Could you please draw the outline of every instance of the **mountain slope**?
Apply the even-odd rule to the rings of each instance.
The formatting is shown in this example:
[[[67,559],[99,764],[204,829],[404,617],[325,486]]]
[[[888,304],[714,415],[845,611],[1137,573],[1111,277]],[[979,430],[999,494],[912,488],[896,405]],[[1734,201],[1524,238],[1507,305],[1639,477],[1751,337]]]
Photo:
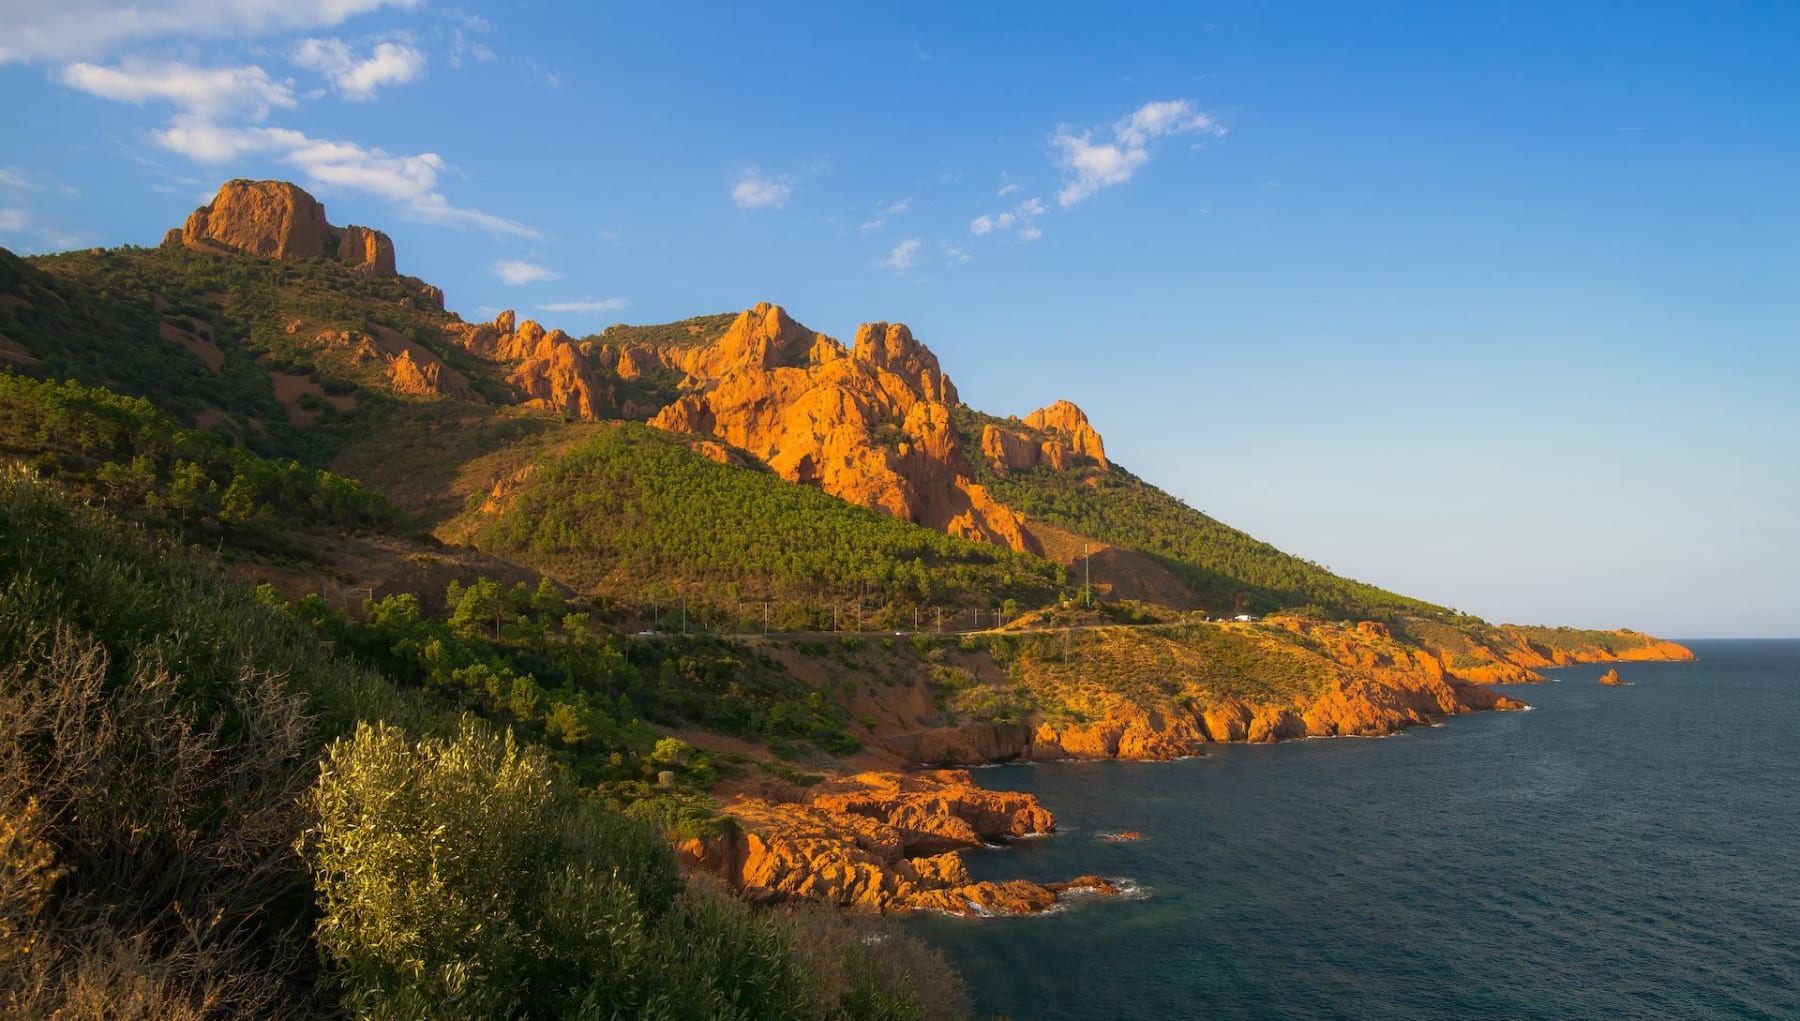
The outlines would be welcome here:
[[[1103,599],[1132,598],[1218,615],[1291,609],[1310,619],[1377,619],[1465,680],[1520,680],[1560,656],[1612,656],[1630,642],[1615,634],[1505,631],[1430,603],[1335,575],[1205,516],[1109,461],[1099,434],[1075,405],[1059,401],[1019,421],[968,409],[931,351],[900,324],[865,323],[851,347],[804,328],[775,305],[656,326],[616,326],[582,340],[507,313],[472,324],[444,311],[435,288],[399,275],[380,232],[331,226],[306,193],[278,182],[230,182],[157,250],[130,249],[8,261],[0,301],[0,350],[23,373],[73,376],[153,399],[180,421],[205,427],[228,442],[335,468],[390,496],[447,542],[468,543],[629,605],[683,592],[741,623],[740,600],[774,599],[795,626],[817,626],[828,602],[885,606],[904,621],[912,607],[1015,603],[1020,611],[1055,603],[1065,586],[1038,552],[1094,581]]]

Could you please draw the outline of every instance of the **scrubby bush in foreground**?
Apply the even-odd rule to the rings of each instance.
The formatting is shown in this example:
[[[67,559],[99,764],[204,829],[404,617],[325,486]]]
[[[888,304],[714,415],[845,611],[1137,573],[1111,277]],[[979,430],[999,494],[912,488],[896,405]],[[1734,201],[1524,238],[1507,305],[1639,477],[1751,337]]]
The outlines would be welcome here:
[[[960,1016],[959,986],[942,959],[895,932],[864,932],[842,917],[754,912],[711,883],[683,884],[670,850],[651,829],[564,789],[544,751],[470,723],[453,739],[411,741],[396,727],[365,727],[329,748],[311,802],[318,821],[305,843],[323,914],[316,934],[322,951],[345,986],[345,1002],[361,1017],[414,1021],[455,1018],[862,1019]],[[926,976],[939,986],[929,1001],[913,985]]]

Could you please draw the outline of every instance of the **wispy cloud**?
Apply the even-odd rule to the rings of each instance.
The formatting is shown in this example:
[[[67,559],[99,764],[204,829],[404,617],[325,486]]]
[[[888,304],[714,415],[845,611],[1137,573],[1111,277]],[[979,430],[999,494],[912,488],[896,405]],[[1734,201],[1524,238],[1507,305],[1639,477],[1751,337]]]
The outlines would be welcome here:
[[[423,76],[427,63],[426,55],[411,46],[395,42],[380,42],[365,56],[359,56],[342,40],[334,38],[310,38],[298,43],[291,55],[291,60],[297,66],[317,71],[326,76],[341,95],[353,101],[371,100],[381,87],[414,81]]]
[[[984,214],[971,220],[969,224],[970,234],[980,236],[1017,229],[1019,238],[1026,241],[1036,240],[1043,232],[1034,226],[1035,219],[1046,212],[1047,208],[1039,197],[1031,197],[1009,209],[993,214]]]
[[[494,264],[493,270],[504,285],[517,286],[560,279],[561,274],[544,266],[520,260],[502,260]]]
[[[774,178],[765,177],[758,167],[750,167],[743,172],[732,188],[731,196],[735,204],[741,209],[783,208],[793,192],[791,180],[785,176]]]
[[[297,130],[283,128],[226,126],[195,115],[180,115],[152,137],[162,147],[204,164],[230,163],[257,154],[297,169],[309,183],[370,193],[395,203],[404,214],[428,222],[479,229],[492,233],[529,238],[541,237],[540,232],[524,224],[477,210],[454,206],[437,189],[438,176],[447,165],[436,153],[401,155],[349,142],[313,138]]]
[[[480,16],[467,13],[458,6],[444,11],[444,15],[457,23],[452,29],[447,61],[453,69],[461,69],[465,55],[479,62],[493,62],[498,59],[495,52],[489,45],[468,38],[473,34],[484,35],[493,31],[493,23]]]
[[[1000,187],[996,193],[996,197],[1005,197],[1014,193],[1020,190],[1019,184],[1009,182]]]
[[[1129,180],[1150,158],[1150,145],[1162,137],[1199,132],[1222,138],[1227,132],[1212,116],[1196,109],[1190,100],[1174,100],[1147,103],[1102,131],[1110,136],[1096,141],[1094,129],[1076,132],[1066,125],[1059,126],[1051,141],[1058,151],[1057,165],[1065,171],[1066,184],[1057,195],[1060,206],[1071,207],[1102,190]]]
[[[156,63],[132,60],[111,67],[79,62],[63,68],[57,76],[65,85],[102,98],[141,105],[152,100],[167,102],[188,113],[210,117],[242,114],[253,120],[263,120],[274,106],[291,110],[297,105],[291,85],[273,79],[259,66],[205,68],[177,62]]]
[[[624,298],[609,298],[607,299],[587,299],[546,303],[538,306],[539,310],[557,313],[594,314],[615,311],[625,308],[629,303]]]
[[[911,267],[914,263],[922,243],[918,238],[909,238],[902,241],[893,248],[884,262],[886,266],[897,272],[904,272]]]
[[[909,211],[911,198],[891,203],[884,201],[878,204],[878,209],[874,218],[860,225],[859,230],[863,233],[869,233],[881,229],[886,223],[889,218],[902,215]]]
[[[128,43],[164,37],[225,38],[334,27],[349,18],[385,7],[408,9],[419,6],[422,0],[167,0],[122,4],[114,0],[10,0],[2,6],[6,30],[0,34],[0,64],[17,61],[64,60],[100,57]]]

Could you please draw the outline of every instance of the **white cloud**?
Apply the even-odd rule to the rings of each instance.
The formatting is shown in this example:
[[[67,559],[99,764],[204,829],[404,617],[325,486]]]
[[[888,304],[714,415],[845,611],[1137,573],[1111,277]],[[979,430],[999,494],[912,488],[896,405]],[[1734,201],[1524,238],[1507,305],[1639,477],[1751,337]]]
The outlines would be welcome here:
[[[246,36],[332,27],[350,18],[385,7],[408,9],[418,6],[421,0],[136,0],[7,0],[0,4],[0,19],[7,28],[0,35],[0,64],[17,61],[58,60],[100,57],[130,42],[170,36],[213,38]]]
[[[497,61],[497,54],[492,48],[483,43],[469,41],[461,28],[452,29],[452,38],[448,55],[448,62],[452,68],[460,69],[463,65],[463,58],[465,54],[480,62],[489,63]]]
[[[1058,193],[1058,203],[1066,209],[1104,189],[1128,181],[1149,159],[1149,144],[1168,135],[1200,132],[1222,137],[1227,131],[1210,115],[1198,110],[1187,99],[1148,103],[1110,126],[1111,139],[1096,141],[1092,129],[1077,133],[1065,125],[1058,128],[1051,141],[1058,150],[1057,164],[1065,171],[1068,181]]]
[[[174,117],[169,126],[152,134],[158,145],[201,163],[220,164],[259,154],[299,170],[309,183],[371,193],[396,203],[404,213],[422,221],[482,229],[492,233],[531,238],[541,237],[540,232],[521,223],[476,210],[453,206],[436,188],[438,176],[447,164],[437,154],[398,155],[352,143],[312,138],[299,131],[284,128],[222,126],[200,116],[186,115]]]
[[[1020,190],[1020,186],[1015,183],[1008,183],[999,188],[996,193],[997,197],[1005,197]]]
[[[591,299],[546,303],[538,306],[540,310],[557,313],[595,314],[619,310],[628,306],[628,300],[621,298],[610,298],[608,299]]]
[[[492,48],[482,43],[470,41],[466,33],[489,33],[493,31],[493,24],[482,16],[470,14],[460,8],[451,8],[444,12],[445,16],[460,24],[452,29],[452,37],[448,55],[448,62],[451,67],[460,69],[463,65],[463,58],[466,54],[481,62],[494,62],[498,57]]]
[[[739,208],[752,209],[772,207],[783,208],[791,195],[793,190],[788,177],[772,178],[764,177],[758,168],[752,167],[745,170],[732,189],[732,199]]]
[[[0,232],[15,233],[23,230],[29,221],[28,211],[22,208],[0,208]]]
[[[993,214],[984,214],[971,220],[969,226],[972,236],[982,236],[997,232],[1017,229],[1020,239],[1028,241],[1041,237],[1042,232],[1033,226],[1033,220],[1046,212],[1047,208],[1040,198],[1032,197],[1021,202],[1012,209]]]
[[[63,68],[58,76],[64,84],[99,97],[142,105],[147,100],[163,100],[188,113],[211,117],[241,113],[253,119],[263,119],[272,107],[291,109],[297,105],[291,85],[273,80],[260,66],[202,68],[176,62],[158,63],[127,61],[111,67],[79,62]]]
[[[863,233],[870,233],[883,227],[889,218],[905,214],[910,208],[910,198],[891,203],[883,202],[879,204],[876,216],[872,219],[860,225],[859,230]]]
[[[402,84],[416,80],[423,75],[427,62],[425,55],[411,46],[393,42],[383,42],[376,45],[366,57],[359,57],[344,41],[334,38],[309,38],[298,44],[290,55],[294,64],[323,73],[345,98],[357,101],[372,99],[379,88],[387,85]]]
[[[966,250],[959,245],[951,243],[944,243],[942,247],[947,260],[953,264],[969,261],[972,257]]]
[[[560,279],[561,274],[543,266],[519,260],[502,260],[494,264],[493,270],[505,285],[517,286]]]
[[[885,262],[888,267],[902,273],[913,265],[922,242],[916,238],[910,238],[902,241],[891,250]]]

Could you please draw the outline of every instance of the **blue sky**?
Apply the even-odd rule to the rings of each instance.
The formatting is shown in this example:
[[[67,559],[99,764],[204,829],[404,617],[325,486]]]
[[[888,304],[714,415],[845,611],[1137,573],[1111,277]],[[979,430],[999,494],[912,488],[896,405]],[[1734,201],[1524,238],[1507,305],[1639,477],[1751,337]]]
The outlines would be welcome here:
[[[1094,5],[918,4],[876,11],[838,4],[621,5],[232,0],[141,3],[1,1],[0,243],[20,251],[156,240],[228,176],[289,177],[320,196],[334,221],[378,225],[395,237],[401,270],[439,284],[467,319],[510,307],[576,334],[776,301],[813,328],[847,338],[862,320],[904,320],[939,353],[969,403],[1005,415],[1068,397],[1089,411],[1115,459],[1215,516],[1334,569],[1499,620],[1638,627],[1678,636],[1800,635],[1800,60],[1800,7],[1792,4],[1180,4],[1119,14]]]

